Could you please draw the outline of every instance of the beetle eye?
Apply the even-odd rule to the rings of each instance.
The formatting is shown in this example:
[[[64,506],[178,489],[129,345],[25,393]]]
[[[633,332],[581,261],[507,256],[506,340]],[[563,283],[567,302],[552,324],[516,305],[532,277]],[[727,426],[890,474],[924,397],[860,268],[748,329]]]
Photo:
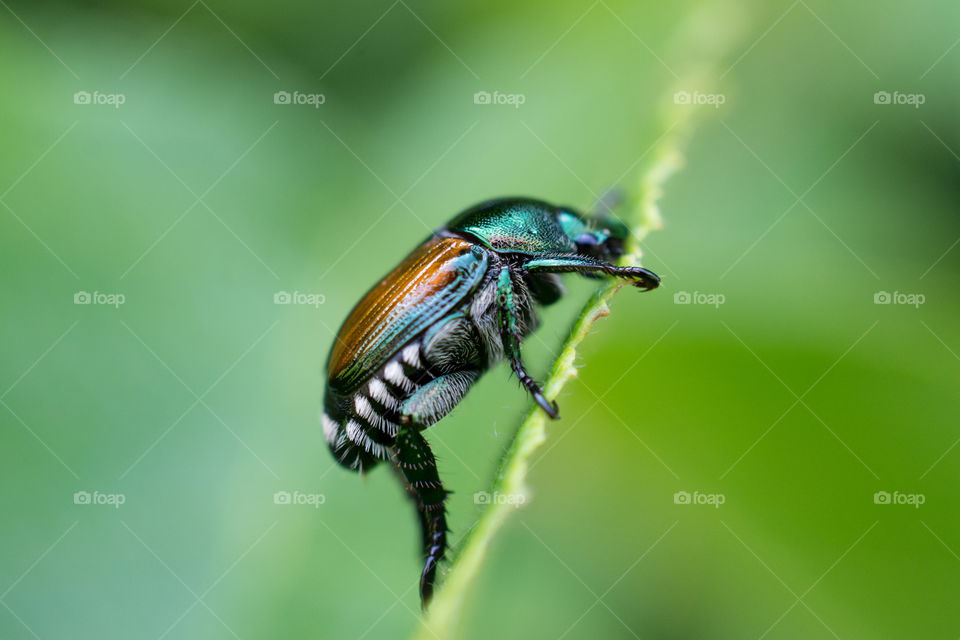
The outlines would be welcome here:
[[[596,255],[599,250],[599,242],[595,234],[589,233],[583,233],[576,238],[577,247],[579,252],[589,255]]]
[[[595,235],[591,233],[583,233],[577,237],[576,242],[579,245],[590,246],[594,246],[598,243],[597,239]]]

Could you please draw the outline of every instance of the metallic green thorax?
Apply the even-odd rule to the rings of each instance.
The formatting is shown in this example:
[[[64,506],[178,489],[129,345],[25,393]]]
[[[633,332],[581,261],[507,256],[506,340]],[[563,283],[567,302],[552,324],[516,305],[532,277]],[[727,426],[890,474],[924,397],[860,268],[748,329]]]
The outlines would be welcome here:
[[[469,234],[485,246],[497,252],[531,254],[576,252],[576,245],[573,239],[558,222],[556,207],[541,201],[521,199],[504,199],[480,204],[462,213],[451,221],[446,227],[451,231]]]
[[[448,231],[469,235],[486,247],[500,253],[521,254],[544,256],[577,254],[588,255],[608,261],[621,255],[628,230],[622,223],[605,216],[587,218],[569,208],[555,206],[543,201],[521,198],[503,198],[478,204],[455,217],[447,226]]]

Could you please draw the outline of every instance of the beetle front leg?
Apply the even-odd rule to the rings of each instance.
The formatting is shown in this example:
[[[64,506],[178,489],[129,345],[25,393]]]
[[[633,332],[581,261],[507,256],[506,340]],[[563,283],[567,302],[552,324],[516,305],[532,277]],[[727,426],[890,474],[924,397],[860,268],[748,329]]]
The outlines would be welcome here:
[[[438,475],[435,458],[427,442],[414,426],[401,426],[396,438],[393,461],[407,492],[415,502],[421,523],[425,558],[420,580],[420,593],[423,609],[427,606],[432,596],[437,567],[445,555],[447,526],[445,516],[445,501],[448,493],[443,487]]]
[[[574,255],[557,257],[532,259],[523,264],[523,268],[530,271],[552,273],[577,272],[586,274],[597,273],[634,280],[634,286],[648,291],[657,288],[660,284],[660,278],[654,273],[642,267],[623,267],[595,260],[583,256]]]
[[[546,399],[541,388],[526,371],[522,361],[520,346],[521,340],[520,317],[515,298],[511,275],[509,267],[503,267],[500,272],[497,284],[497,303],[501,327],[501,334],[505,355],[522,385],[526,388],[540,407],[553,419],[559,419],[559,414],[557,403]]]

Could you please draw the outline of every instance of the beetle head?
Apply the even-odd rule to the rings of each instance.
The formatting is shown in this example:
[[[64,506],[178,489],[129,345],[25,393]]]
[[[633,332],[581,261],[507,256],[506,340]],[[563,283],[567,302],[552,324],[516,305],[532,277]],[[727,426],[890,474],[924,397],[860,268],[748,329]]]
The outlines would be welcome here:
[[[597,259],[604,262],[613,262],[624,253],[624,243],[628,235],[628,231],[625,225],[609,216],[587,217],[570,208],[560,206],[557,213],[557,219],[564,231],[576,245],[579,254]]]

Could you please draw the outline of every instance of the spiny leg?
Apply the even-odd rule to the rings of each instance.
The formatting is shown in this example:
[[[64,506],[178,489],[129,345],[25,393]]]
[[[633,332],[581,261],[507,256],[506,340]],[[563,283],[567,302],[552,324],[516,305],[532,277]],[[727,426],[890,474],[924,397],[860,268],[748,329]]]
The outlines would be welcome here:
[[[432,593],[437,566],[444,556],[446,544],[446,527],[443,504],[447,494],[440,483],[434,458],[420,431],[437,422],[455,407],[482,373],[479,340],[473,325],[464,314],[457,312],[438,322],[425,333],[421,347],[407,346],[402,353],[404,365],[411,368],[431,371],[436,377],[409,395],[399,407],[398,421],[401,426],[395,444],[394,465],[408,494],[416,505],[420,522],[425,560],[420,587],[422,601],[425,607]]]
[[[430,528],[427,514],[420,506],[420,498],[418,492],[410,483],[401,469],[400,465],[394,462],[393,468],[401,483],[405,491],[411,500],[417,507],[418,520],[420,525],[421,537],[420,547],[425,554],[431,545]],[[421,589],[421,600],[423,600],[423,595]]]
[[[642,267],[631,266],[623,267],[595,260],[584,256],[573,255],[557,257],[532,259],[523,264],[524,269],[535,272],[561,273],[565,272],[598,273],[634,280],[634,285],[645,290],[651,290],[657,288],[660,284],[660,278],[654,273]]]
[[[553,419],[557,419],[559,415],[557,404],[546,399],[540,387],[536,382],[526,371],[522,361],[520,346],[521,340],[521,335],[519,323],[519,309],[517,309],[510,271],[508,267],[503,267],[499,274],[497,286],[497,296],[501,327],[501,333],[505,355],[510,362],[511,368],[522,384],[529,392],[540,407]]]
[[[427,442],[415,426],[403,425],[399,430],[394,447],[395,451],[393,462],[403,481],[406,490],[416,504],[421,523],[425,559],[420,581],[420,593],[422,605],[425,609],[432,596],[437,567],[445,555],[447,529],[444,503],[448,493],[443,487],[438,475],[435,458]]]

